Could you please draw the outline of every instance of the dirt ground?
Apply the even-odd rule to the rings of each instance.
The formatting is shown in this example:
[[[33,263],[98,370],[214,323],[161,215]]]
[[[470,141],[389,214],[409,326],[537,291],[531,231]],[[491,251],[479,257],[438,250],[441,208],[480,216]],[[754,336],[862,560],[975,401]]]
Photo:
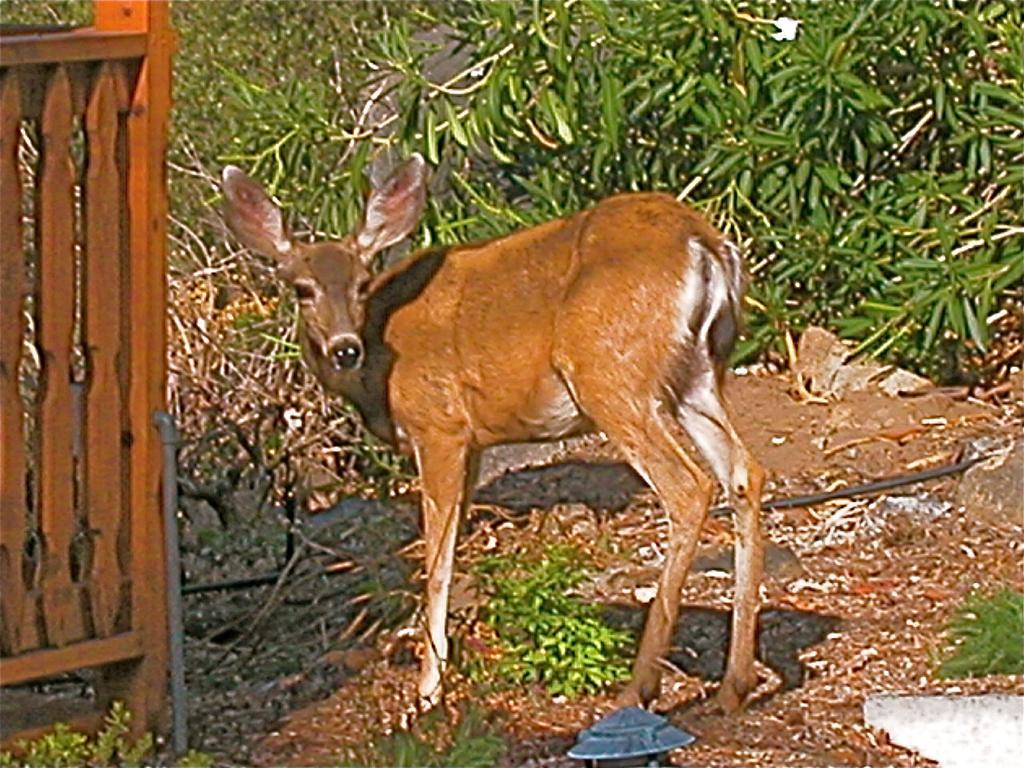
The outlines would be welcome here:
[[[694,745],[671,755],[675,764],[748,766],[927,765],[862,724],[862,702],[872,693],[1024,691],[1024,677],[995,677],[966,681],[937,681],[933,673],[944,625],[961,599],[974,588],[1004,584],[1023,590],[1021,516],[959,506],[956,475],[889,492],[881,496],[764,513],[768,558],[760,632],[760,685],[750,706],[741,714],[724,718],[709,705],[724,664],[732,574],[730,521],[727,516],[709,518],[683,597],[683,609],[656,710],[698,737]],[[415,613],[419,592],[415,497],[394,503],[343,504],[310,524],[280,584],[242,592],[193,595],[186,600],[191,716],[195,744],[229,762],[270,766],[325,765],[364,759],[374,741],[409,724],[418,648]],[[891,397],[874,390],[849,393],[836,403],[796,397],[787,377],[747,375],[735,377],[726,388],[743,438],[769,472],[768,499],[830,489],[955,462],[971,442],[1021,434],[1024,413],[1019,386],[984,403],[938,391],[918,397]],[[656,499],[602,439],[567,445],[549,466],[523,468],[493,479],[479,491],[457,553],[460,572],[481,555],[517,551],[525,541],[572,541],[589,553],[600,568],[580,592],[606,607],[610,621],[638,627],[662,561],[666,529]],[[464,701],[473,700],[507,739],[506,766],[573,766],[564,755],[578,731],[611,710],[615,692],[565,701],[534,687],[484,694],[454,674],[444,706],[455,713]],[[457,640],[472,632],[480,599],[464,574],[454,582],[452,633]]]

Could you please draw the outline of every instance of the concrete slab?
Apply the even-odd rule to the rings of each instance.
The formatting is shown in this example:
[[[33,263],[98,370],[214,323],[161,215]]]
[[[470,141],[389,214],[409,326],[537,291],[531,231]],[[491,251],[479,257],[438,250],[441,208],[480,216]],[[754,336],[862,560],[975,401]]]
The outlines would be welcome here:
[[[994,695],[974,696],[902,696],[880,695],[868,697],[864,706],[864,718],[868,725],[886,731],[893,743],[916,751],[923,756],[936,761],[944,768],[973,768],[980,765],[989,768],[1015,767],[1021,765],[1024,754],[1024,696]]]

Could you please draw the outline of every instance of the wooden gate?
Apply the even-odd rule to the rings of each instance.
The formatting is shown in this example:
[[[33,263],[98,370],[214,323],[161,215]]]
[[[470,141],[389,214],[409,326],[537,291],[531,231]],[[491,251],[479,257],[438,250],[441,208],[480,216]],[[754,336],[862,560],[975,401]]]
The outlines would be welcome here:
[[[139,730],[160,727],[166,692],[166,597],[160,491],[160,444],[152,423],[153,410],[165,408],[166,180],[165,160],[173,39],[165,0],[95,1],[93,27],[49,29],[3,28],[0,34],[0,600],[0,682],[4,687],[4,736],[28,733],[61,715],[43,710],[41,722],[31,722],[29,709],[10,705],[20,692],[7,687],[87,668],[95,669],[97,695],[90,714],[71,718],[79,728],[96,724],[112,698],[127,701]]]

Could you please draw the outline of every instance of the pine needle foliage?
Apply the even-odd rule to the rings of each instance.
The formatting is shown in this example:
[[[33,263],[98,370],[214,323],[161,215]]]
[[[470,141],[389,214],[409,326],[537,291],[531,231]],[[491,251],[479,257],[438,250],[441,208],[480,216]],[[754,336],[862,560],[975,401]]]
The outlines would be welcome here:
[[[748,333],[736,351],[739,359],[785,350],[785,337],[813,323],[828,326],[859,343],[859,349],[947,379],[964,376],[965,358],[991,348],[997,313],[1009,298],[1019,300],[1024,254],[1021,184],[1024,179],[1024,17],[1019,3],[893,0],[777,3],[766,0],[713,3],[572,1],[494,2],[472,1],[416,5],[367,39],[365,95],[373,95],[380,120],[338,110],[339,101],[323,83],[305,81],[264,93],[238,80],[238,100],[253,117],[235,138],[237,153],[300,209],[314,215],[313,228],[341,233],[356,223],[367,183],[364,171],[382,151],[398,156],[420,150],[438,169],[434,200],[419,237],[424,244],[487,237],[578,210],[609,194],[629,190],[667,190],[704,210],[729,234],[745,244],[753,276]],[[775,39],[775,18],[784,13],[800,21],[796,40]]]
[[[946,678],[978,677],[988,675],[1024,675],[1024,594],[1006,588],[988,593],[976,593],[968,597],[948,626],[946,655],[938,669],[939,677]]]

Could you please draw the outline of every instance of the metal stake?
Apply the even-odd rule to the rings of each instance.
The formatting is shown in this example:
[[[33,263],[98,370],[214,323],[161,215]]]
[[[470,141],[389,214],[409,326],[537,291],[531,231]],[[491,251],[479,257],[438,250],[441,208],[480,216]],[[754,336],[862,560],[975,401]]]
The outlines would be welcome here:
[[[177,449],[179,441],[178,432],[172,415],[163,411],[154,411],[153,422],[159,431],[163,450],[163,476],[162,487],[166,564],[171,702],[172,710],[172,750],[175,755],[184,754],[188,746],[187,709],[184,657],[184,640],[180,572],[180,547],[177,523],[178,493]]]

